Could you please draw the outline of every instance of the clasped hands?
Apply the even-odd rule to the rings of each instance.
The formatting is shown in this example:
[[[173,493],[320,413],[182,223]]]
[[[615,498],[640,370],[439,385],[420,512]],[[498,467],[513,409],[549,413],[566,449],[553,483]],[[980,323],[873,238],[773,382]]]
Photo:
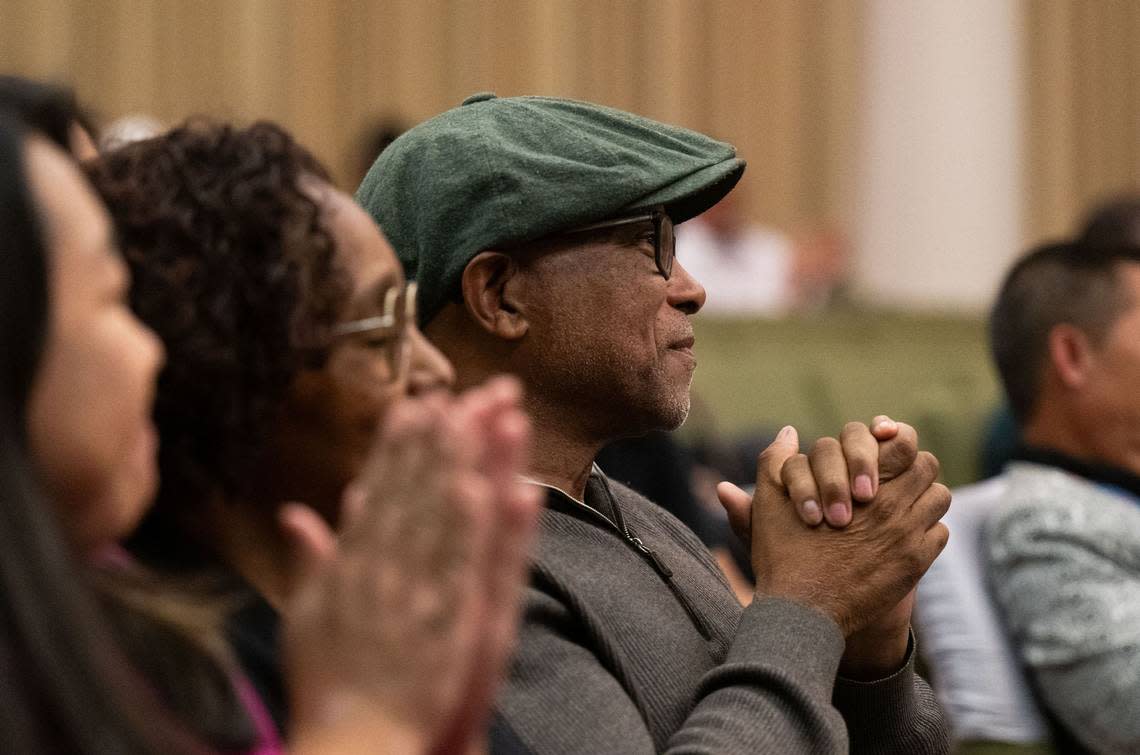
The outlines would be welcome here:
[[[933,454],[918,451],[917,432],[910,426],[879,415],[870,424],[848,423],[838,438],[825,437],[816,441],[807,454],[800,453],[796,429],[786,426],[758,458],[756,494],[750,495],[730,483],[721,483],[716,490],[734,529],[750,549],[758,597],[783,597],[811,607],[834,619],[847,640],[839,674],[854,679],[878,679],[897,671],[905,661],[909,646],[910,618],[917,582],[945,546],[950,532],[940,521],[950,505],[950,490],[936,482],[940,466]]]

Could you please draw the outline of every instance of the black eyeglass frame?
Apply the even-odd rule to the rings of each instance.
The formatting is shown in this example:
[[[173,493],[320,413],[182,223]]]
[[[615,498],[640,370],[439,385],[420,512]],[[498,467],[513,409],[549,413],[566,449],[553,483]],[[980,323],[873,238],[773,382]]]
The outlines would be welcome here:
[[[574,234],[643,222],[652,221],[654,230],[654,259],[658,270],[667,281],[670,277],[675,256],[676,241],[673,222],[664,208],[656,208],[651,211],[635,215],[611,219],[574,228],[564,233]]]

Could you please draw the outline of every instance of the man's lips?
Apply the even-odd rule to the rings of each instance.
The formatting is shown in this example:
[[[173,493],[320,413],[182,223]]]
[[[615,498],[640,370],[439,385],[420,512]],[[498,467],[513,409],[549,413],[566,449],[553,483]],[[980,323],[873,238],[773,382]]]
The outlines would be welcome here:
[[[693,351],[693,347],[695,343],[695,337],[691,336],[674,341],[668,348],[668,350],[678,354],[690,361],[693,366],[697,363]]]

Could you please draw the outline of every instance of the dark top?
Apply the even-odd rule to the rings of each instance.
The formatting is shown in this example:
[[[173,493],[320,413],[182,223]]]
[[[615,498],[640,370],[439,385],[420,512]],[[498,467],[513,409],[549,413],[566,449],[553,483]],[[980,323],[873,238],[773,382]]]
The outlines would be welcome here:
[[[747,550],[733,534],[726,517],[713,514],[699,501],[693,491],[692,472],[694,461],[688,450],[674,439],[673,434],[663,431],[653,431],[643,436],[618,440],[604,447],[595,461],[610,479],[620,482],[666,510],[688,526],[708,548],[723,548],[731,554],[741,572],[749,580],[753,579],[751,563]]]
[[[238,583],[242,601],[241,608],[232,615],[226,625],[227,638],[249,680],[253,685],[284,739],[289,731],[288,697],[281,671],[280,652],[280,617],[277,611],[258,593],[235,574],[232,578]],[[507,755],[529,755],[530,752],[505,721],[496,714],[492,720],[488,734],[491,752]]]
[[[242,607],[229,618],[226,624],[226,635],[248,679],[253,685],[280,732],[286,733],[289,719],[288,699],[280,668],[279,640],[280,620],[278,613],[262,596],[246,584],[241,583]]]

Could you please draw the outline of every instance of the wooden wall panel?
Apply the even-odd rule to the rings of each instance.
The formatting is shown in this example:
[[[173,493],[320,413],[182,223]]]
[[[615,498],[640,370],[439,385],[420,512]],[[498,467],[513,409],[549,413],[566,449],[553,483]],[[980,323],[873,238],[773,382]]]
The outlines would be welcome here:
[[[835,181],[848,171],[847,125],[855,119],[857,72],[851,65],[860,42],[856,0],[397,0],[0,0],[0,70],[69,81],[106,121],[133,112],[147,112],[170,124],[194,113],[244,121],[265,117],[280,121],[325,159],[346,183],[357,172],[359,136],[367,124],[384,115],[414,123],[455,105],[473,91],[492,89],[503,95],[548,94],[590,99],[706,131],[734,142],[752,166],[745,183],[748,205],[759,219],[785,224],[835,215],[842,192]]]
[[[1140,30],[1140,4],[1127,0],[1041,0],[1026,4],[1026,104],[1027,238],[1033,240],[1070,233],[1091,205],[1114,193],[1140,190],[1140,48],[1134,43]]]
[[[69,81],[104,119],[145,111],[169,123],[197,113],[246,121],[258,118],[278,119],[323,157],[346,184],[357,172],[359,136],[367,124],[384,115],[414,123],[450,107],[475,90],[492,89],[504,95],[541,93],[590,99],[710,132],[735,143],[750,163],[742,197],[755,218],[779,224],[849,222],[852,209],[852,155],[860,119],[860,57],[863,17],[859,0],[0,0],[0,70]],[[1129,0],[1037,0],[1025,3],[1026,237],[1067,232],[1086,205],[1113,191],[1134,187],[1140,166],[1140,18],[1140,4]]]

